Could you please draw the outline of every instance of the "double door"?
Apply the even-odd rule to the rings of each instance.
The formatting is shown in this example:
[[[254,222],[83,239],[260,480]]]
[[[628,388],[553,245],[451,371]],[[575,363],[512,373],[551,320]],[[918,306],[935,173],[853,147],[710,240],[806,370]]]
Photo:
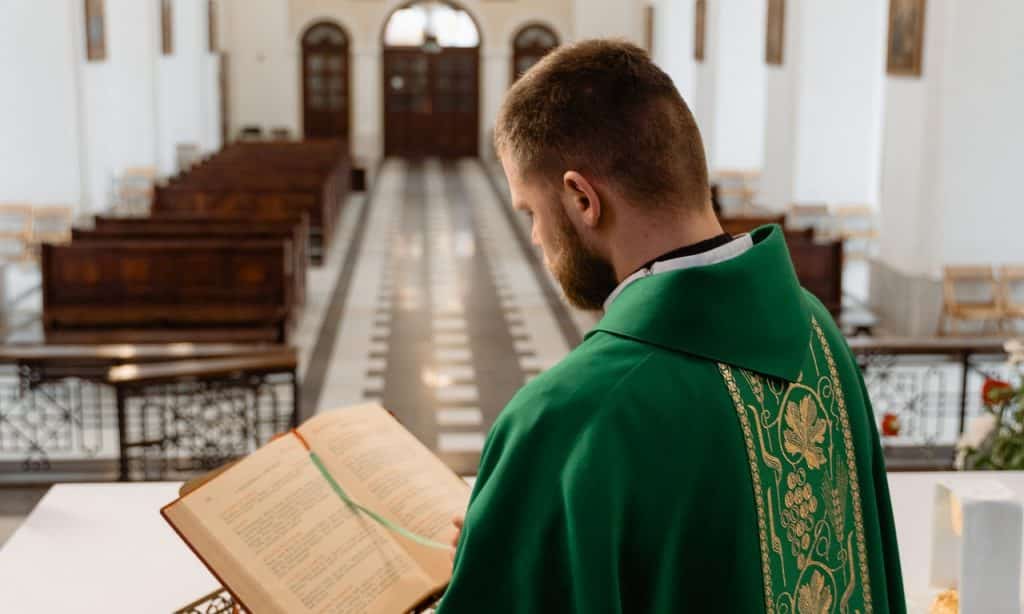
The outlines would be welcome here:
[[[387,48],[384,52],[385,155],[408,157],[432,156],[449,157],[477,156],[478,150],[479,52],[477,48],[443,48],[432,53],[419,48]]]

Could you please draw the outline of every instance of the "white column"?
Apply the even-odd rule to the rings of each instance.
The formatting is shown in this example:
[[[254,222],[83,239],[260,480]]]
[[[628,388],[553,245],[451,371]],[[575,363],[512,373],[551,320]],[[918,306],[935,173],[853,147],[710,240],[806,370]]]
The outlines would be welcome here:
[[[643,4],[641,0],[574,0],[574,39],[579,40],[591,38],[623,38],[639,45],[643,45]]]
[[[383,115],[381,49],[378,44],[357,47],[352,57],[354,63],[350,83],[354,106],[351,113],[351,133],[353,137],[352,150],[357,162],[366,168],[368,172],[374,169],[373,162],[382,157],[384,149]]]
[[[884,0],[789,0],[786,4],[784,66],[767,66],[765,110],[767,119],[764,148],[764,163],[760,199],[767,205],[781,209],[794,202],[812,201],[819,202],[876,204],[878,199],[883,104],[885,39],[887,31],[888,2]]]
[[[765,78],[764,50],[765,36],[765,3],[761,0],[720,0],[707,2],[705,60],[697,64],[695,112],[703,136],[711,171],[724,170],[760,170],[764,150]]]
[[[697,64],[694,58],[694,0],[657,0],[653,3],[654,9],[654,40],[653,59],[671,78],[686,101],[692,107],[695,101],[697,73]]]
[[[104,211],[113,203],[116,178],[128,167],[157,166],[157,117],[155,61],[160,51],[158,5],[154,3],[131,0],[108,0],[105,10],[107,59],[97,62],[88,62],[81,44],[78,53],[79,81],[82,93],[81,110],[84,152],[84,166],[87,178],[82,210],[94,212]],[[77,28],[84,29],[84,16],[79,2]]]
[[[500,46],[489,46],[482,50],[482,60],[480,96],[481,130],[479,152],[481,158],[490,159],[494,158],[492,133],[496,122],[497,114],[506,92],[510,86],[511,58],[509,45]],[[500,39],[499,43],[507,42]]]

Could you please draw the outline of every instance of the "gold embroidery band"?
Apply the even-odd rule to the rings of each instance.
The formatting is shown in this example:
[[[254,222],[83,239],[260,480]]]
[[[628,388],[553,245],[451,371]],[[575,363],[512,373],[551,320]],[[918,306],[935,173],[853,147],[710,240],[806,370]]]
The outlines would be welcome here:
[[[816,320],[812,318],[813,336],[809,345],[810,358],[804,367],[815,373],[804,373],[769,404],[761,394],[761,376],[741,371],[750,390],[742,393],[733,368],[720,362],[718,366],[735,408],[746,447],[754,494],[763,577],[765,609],[768,614],[785,609],[795,612],[831,612],[833,604],[846,611],[859,581],[864,614],[873,612],[860,488],[854,445],[842,382],[827,338]],[[817,516],[822,523],[821,514],[829,515],[836,527],[835,549],[811,553],[808,537]],[[839,419],[838,430],[824,411],[822,388],[813,389],[804,384],[809,378],[830,388]],[[856,552],[848,539],[841,539],[844,514],[840,504],[845,501],[851,502]],[[776,528],[784,531],[790,544],[786,555],[777,546]],[[845,451],[845,477],[843,455],[839,454],[832,470],[833,449],[840,437]],[[779,554],[779,576],[773,578],[771,556],[773,549]],[[757,418],[757,411],[764,412],[759,420],[751,421],[744,394],[751,394],[749,409]],[[850,574],[843,573],[845,586],[831,573],[847,567]],[[816,354],[823,354],[829,372],[824,372]],[[786,466],[770,472],[781,459]],[[772,443],[766,447],[769,428]],[[777,489],[769,483],[774,479]],[[779,456],[773,456],[771,446]]]
[[[861,578],[863,589],[865,614],[872,614],[873,610],[870,579],[867,560],[865,533],[862,511],[862,505],[855,454],[843,388],[829,344],[824,334],[816,319],[812,317],[812,324],[824,352],[834,386],[834,392],[839,406],[848,466],[855,524],[855,529]]]
[[[755,445],[749,421],[745,411],[744,405],[730,367],[724,364],[719,363],[719,367],[736,409],[745,440],[753,485],[757,513],[765,598],[766,614],[774,614],[774,604],[769,553],[767,541],[767,523],[765,517],[765,506],[761,484],[759,463],[756,457]]]

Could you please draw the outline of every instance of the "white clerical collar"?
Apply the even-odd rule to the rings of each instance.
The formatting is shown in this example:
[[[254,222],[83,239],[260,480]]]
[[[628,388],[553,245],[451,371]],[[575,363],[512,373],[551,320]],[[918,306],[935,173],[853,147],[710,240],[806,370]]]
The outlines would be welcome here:
[[[612,303],[622,292],[625,288],[637,280],[646,277],[666,272],[711,265],[727,261],[739,256],[754,246],[750,234],[744,234],[723,245],[708,251],[692,255],[657,262],[650,267],[642,269],[623,280],[609,296],[604,303],[604,311],[608,310]]]

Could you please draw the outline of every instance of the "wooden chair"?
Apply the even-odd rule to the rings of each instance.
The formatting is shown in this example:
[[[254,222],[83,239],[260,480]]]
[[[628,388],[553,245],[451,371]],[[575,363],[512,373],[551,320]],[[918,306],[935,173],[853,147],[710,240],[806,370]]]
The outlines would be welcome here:
[[[864,205],[842,205],[835,208],[835,232],[844,243],[845,257],[849,259],[866,259],[871,256],[877,236],[877,231],[875,227],[875,214],[871,207]]]
[[[33,208],[31,244],[36,247],[44,243],[60,244],[70,242],[71,232],[73,213],[71,207],[61,206],[43,206]]]
[[[177,145],[176,150],[176,158],[178,171],[183,173],[188,171],[200,161],[201,157],[200,149],[198,145],[193,143],[182,143]]]
[[[959,321],[979,322],[984,326],[991,323],[995,325],[997,332],[1002,330],[1003,311],[1000,304],[1000,292],[992,266],[946,266],[944,269],[943,284],[944,304],[938,327],[938,335],[943,336],[949,333],[959,334],[955,325]],[[978,295],[962,300],[960,290],[969,287],[979,291]],[[947,324],[953,325],[947,333]]]
[[[817,238],[825,239],[833,237],[833,217],[826,203],[792,203],[789,208],[786,217],[786,229],[797,231],[812,228]]]
[[[999,276],[1000,296],[1000,305],[1003,313],[1004,325],[1007,330],[1014,331],[1016,322],[1024,319],[1024,293],[1020,293],[1021,288],[1024,288],[1024,265],[1006,265],[1001,267]]]
[[[32,233],[32,207],[28,205],[14,204],[0,204],[0,260],[8,262],[17,262],[29,259],[31,255],[30,249]]]
[[[272,140],[277,141],[292,141],[292,135],[291,130],[286,127],[276,127],[271,130],[271,136]]]
[[[714,175],[713,181],[718,187],[718,196],[724,210],[732,212],[749,210],[753,205],[757,190],[757,185],[760,179],[760,170],[753,170],[724,169],[717,171]]]
[[[115,210],[120,214],[130,216],[143,216],[148,214],[151,209],[157,175],[156,169],[152,167],[129,167],[124,172],[118,183]]]

